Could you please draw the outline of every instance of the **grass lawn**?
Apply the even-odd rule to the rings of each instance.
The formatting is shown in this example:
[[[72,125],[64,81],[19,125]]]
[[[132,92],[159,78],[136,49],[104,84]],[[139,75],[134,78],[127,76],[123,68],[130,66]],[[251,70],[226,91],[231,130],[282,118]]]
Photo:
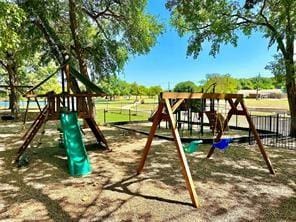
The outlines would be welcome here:
[[[97,109],[96,114],[96,120],[101,124],[115,122],[135,121],[148,120],[151,114],[151,112],[143,111],[138,111],[122,109],[109,109],[108,111],[100,110]]]
[[[128,121],[129,117],[128,110],[131,110],[132,115],[131,120],[146,120],[150,117],[149,113],[153,112],[157,107],[158,103],[143,103],[145,104],[136,103],[135,105],[134,100],[116,100],[114,101],[107,101],[96,103],[96,107],[99,113],[97,115],[97,119],[100,123],[104,123],[103,110],[110,110],[110,112],[106,113],[106,122]],[[288,103],[287,99],[262,99],[258,100],[254,99],[245,99],[246,104],[248,108],[252,109],[253,108],[270,108],[270,112],[265,111],[267,115],[271,114],[273,110],[271,109],[284,109],[288,110]],[[259,112],[252,110],[251,113],[255,115],[263,115],[263,113],[259,111]],[[155,99],[150,99],[150,102],[155,102]],[[138,115],[134,114],[138,112]]]
[[[271,108],[288,109],[288,100],[286,99],[262,99],[258,100],[254,99],[245,99],[245,104],[246,102],[247,107],[253,107],[257,108],[263,107],[263,108],[267,107]]]

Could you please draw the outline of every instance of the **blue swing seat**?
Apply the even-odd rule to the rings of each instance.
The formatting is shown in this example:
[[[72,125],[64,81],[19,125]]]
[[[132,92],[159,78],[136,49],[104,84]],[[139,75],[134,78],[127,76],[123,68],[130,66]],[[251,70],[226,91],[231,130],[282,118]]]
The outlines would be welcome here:
[[[213,143],[213,147],[216,148],[221,149],[219,150],[224,150],[228,148],[229,147],[229,143],[233,142],[232,141],[232,139],[230,138],[222,138],[224,139],[220,139],[219,141]]]
[[[200,140],[196,140],[192,141],[188,144],[187,145],[183,145],[183,148],[186,153],[192,153],[197,151],[199,147],[199,143],[200,144],[204,141]]]

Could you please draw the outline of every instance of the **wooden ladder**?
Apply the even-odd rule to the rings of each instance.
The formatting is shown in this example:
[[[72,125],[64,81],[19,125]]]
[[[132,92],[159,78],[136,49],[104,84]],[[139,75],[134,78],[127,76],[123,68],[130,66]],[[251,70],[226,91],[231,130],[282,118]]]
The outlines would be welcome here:
[[[21,156],[25,151],[28,147],[37,133],[38,131],[46,120],[46,119],[48,112],[48,106],[45,106],[41,112],[39,114],[33,123],[27,131],[22,138],[24,141],[24,142],[20,148],[19,147],[18,154],[16,160],[17,163],[19,161]]]

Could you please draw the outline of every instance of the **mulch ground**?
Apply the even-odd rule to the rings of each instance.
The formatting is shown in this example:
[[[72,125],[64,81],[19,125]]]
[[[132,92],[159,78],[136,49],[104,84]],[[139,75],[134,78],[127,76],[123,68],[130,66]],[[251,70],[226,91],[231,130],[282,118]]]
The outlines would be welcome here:
[[[266,148],[276,171],[276,176],[270,175],[264,162],[255,146],[250,146],[245,144],[233,145],[225,152],[216,152],[210,160],[205,159],[209,145],[202,145],[199,151],[187,156],[201,206],[197,209],[192,207],[190,198],[186,189],[174,143],[163,140],[154,140],[143,174],[136,176],[136,170],[147,138],[142,135],[109,127],[101,127],[113,152],[107,152],[91,147],[88,152],[92,167],[92,173],[84,177],[76,178],[68,175],[67,162],[64,150],[58,147],[59,139],[57,122],[49,122],[46,126],[46,132],[44,136],[38,135],[28,151],[29,165],[18,169],[13,162],[18,148],[21,144],[20,138],[24,131],[21,124],[17,122],[0,122],[0,220],[13,221],[26,221],[30,220],[49,221],[198,221],[296,221],[296,174],[295,170],[296,162],[296,152],[292,150]],[[86,129],[85,144],[94,143],[94,138],[90,131]],[[37,146],[40,140],[42,145]]]

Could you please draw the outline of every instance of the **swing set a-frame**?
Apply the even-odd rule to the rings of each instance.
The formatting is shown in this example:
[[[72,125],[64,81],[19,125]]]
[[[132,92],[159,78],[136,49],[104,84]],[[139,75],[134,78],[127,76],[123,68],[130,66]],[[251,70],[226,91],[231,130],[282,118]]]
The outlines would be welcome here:
[[[230,120],[233,115],[238,115],[245,116],[247,121],[256,141],[262,156],[265,161],[270,173],[275,174],[273,167],[269,158],[260,139],[260,137],[257,131],[245,104],[243,98],[243,94],[231,94],[209,93],[182,93],[168,92],[164,92],[160,94],[160,100],[158,108],[154,115],[152,119],[153,121],[148,138],[145,145],[140,163],[137,170],[137,172],[139,175],[142,171],[151,146],[152,141],[155,134],[158,126],[163,119],[169,121],[177,150],[178,156],[180,160],[181,164],[182,173],[185,179],[187,189],[189,192],[193,206],[197,208],[199,204],[190,170],[183,148],[180,136],[178,130],[176,126],[176,120],[174,116],[174,113],[183,102],[185,99],[192,100],[202,100],[203,102],[207,102],[207,100],[211,100],[216,99],[224,100],[229,103],[230,107],[227,116],[224,121],[223,127],[226,128]],[[223,135],[224,129],[219,131],[214,141],[219,141]],[[215,150],[215,147],[212,145],[208,153],[207,158],[211,157]]]

